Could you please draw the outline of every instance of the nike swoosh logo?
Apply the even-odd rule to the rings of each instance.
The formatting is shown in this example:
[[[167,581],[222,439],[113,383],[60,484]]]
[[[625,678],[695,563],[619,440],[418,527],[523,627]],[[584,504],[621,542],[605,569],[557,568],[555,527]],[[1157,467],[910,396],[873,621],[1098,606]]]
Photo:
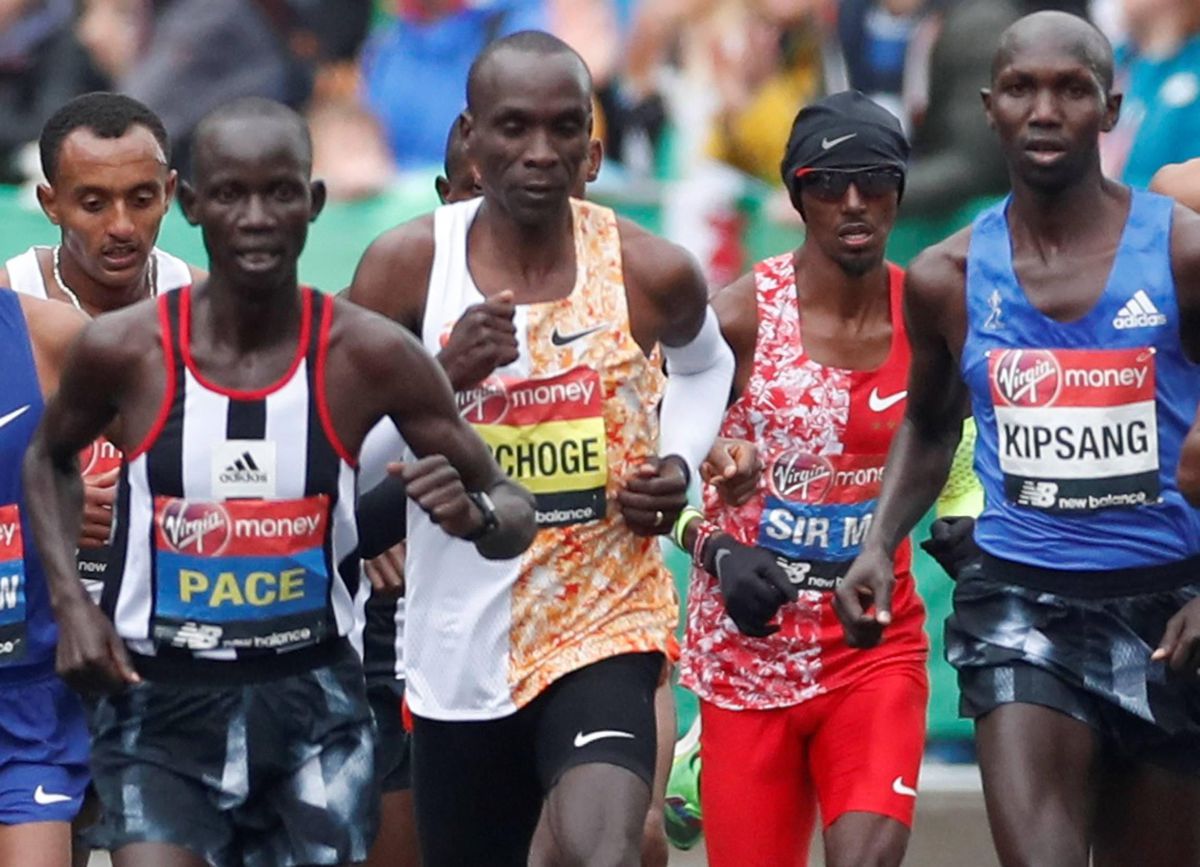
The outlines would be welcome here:
[[[612,730],[600,730],[585,735],[582,731],[578,732],[574,739],[574,746],[577,748],[582,748],[595,741],[610,738],[623,738],[634,739],[635,735],[628,732]]]
[[[897,776],[892,783],[892,790],[897,794],[916,798],[918,793],[915,789],[904,784],[902,776]]]
[[[714,569],[717,573],[716,577],[721,581],[721,564],[724,558],[728,556],[732,553],[728,548],[723,548],[722,550],[718,551],[714,559]]]
[[[565,346],[577,340],[600,331],[608,327],[608,323],[603,323],[599,325],[576,333],[564,335],[560,333],[556,327],[552,333],[551,338],[551,343],[555,346],[560,347]]]
[[[908,390],[904,390],[882,398],[878,393],[877,388],[873,388],[868,397],[868,404],[870,409],[875,412],[880,413],[885,411],[906,398]]]
[[[0,417],[0,429],[29,410],[31,405],[28,404]]]
[[[39,784],[36,789],[34,795],[35,802],[40,805],[51,805],[59,803],[71,801],[72,797],[64,794],[50,793],[45,792],[43,786]]]
[[[821,144],[822,150],[828,150],[836,146],[857,136],[857,133],[852,133],[833,139],[823,138]]]

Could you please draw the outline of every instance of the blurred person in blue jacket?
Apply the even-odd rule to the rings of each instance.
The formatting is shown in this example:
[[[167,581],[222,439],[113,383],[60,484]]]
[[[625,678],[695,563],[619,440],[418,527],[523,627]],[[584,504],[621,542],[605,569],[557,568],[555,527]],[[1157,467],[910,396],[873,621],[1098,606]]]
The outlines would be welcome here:
[[[494,39],[522,30],[547,30],[549,22],[545,2],[535,0],[400,0],[395,18],[372,37],[364,54],[363,71],[367,102],[383,124],[396,162],[403,169],[433,167],[441,163],[445,142],[445,131],[464,107],[467,72],[478,52]]]
[[[1104,145],[1105,172],[1133,186],[1145,188],[1162,166],[1200,156],[1200,4],[1193,0],[1123,0],[1124,15],[1129,41],[1118,49],[1118,91],[1124,91],[1121,120]]]

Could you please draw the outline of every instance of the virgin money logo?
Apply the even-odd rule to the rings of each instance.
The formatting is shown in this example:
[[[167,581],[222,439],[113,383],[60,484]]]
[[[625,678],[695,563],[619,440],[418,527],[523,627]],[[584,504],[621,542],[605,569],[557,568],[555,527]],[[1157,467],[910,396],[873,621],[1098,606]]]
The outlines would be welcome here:
[[[221,505],[213,503],[190,503],[186,500],[174,499],[165,505],[159,519],[162,532],[169,546],[174,552],[207,556],[219,556],[229,543],[232,533],[232,524],[226,511]]]
[[[789,501],[813,504],[822,502],[827,495],[834,481],[833,467],[826,458],[801,452],[786,452],[776,458],[771,467],[769,480],[772,491],[778,498]]]
[[[993,375],[997,392],[1005,403],[1012,406],[1027,407],[1041,407],[1053,405],[1062,390],[1063,374],[1059,361],[1053,353],[1045,350],[1017,350],[1004,350],[996,362]]]
[[[461,416],[470,424],[495,424],[500,422],[507,412],[509,404],[508,392],[503,382],[498,378],[492,377],[475,387],[457,393],[456,398]]]
[[[79,458],[82,475],[86,476],[102,468],[106,469],[119,464],[121,457],[121,451],[105,438],[96,439],[80,452]]]

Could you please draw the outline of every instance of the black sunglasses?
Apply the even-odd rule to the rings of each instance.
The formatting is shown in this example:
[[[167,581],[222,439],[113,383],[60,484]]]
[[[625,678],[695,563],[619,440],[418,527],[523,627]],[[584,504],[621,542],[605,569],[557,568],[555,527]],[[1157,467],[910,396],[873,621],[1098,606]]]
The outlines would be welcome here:
[[[874,198],[898,192],[903,182],[902,172],[892,168],[869,168],[854,170],[815,169],[801,169],[797,171],[797,177],[803,189],[818,199],[827,202],[841,201],[852,182],[863,198]]]

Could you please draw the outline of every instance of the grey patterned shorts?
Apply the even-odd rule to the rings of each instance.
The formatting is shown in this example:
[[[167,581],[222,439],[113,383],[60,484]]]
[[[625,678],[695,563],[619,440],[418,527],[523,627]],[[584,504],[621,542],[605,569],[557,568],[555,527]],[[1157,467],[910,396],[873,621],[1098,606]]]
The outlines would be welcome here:
[[[290,867],[363,861],[376,832],[379,794],[374,767],[372,722],[360,663],[349,647],[331,664],[275,680],[222,687],[148,680],[118,695],[100,699],[91,712],[93,778],[102,806],[102,817],[91,833],[94,845],[114,851],[131,843],[158,842],[186,848],[216,867]]]
[[[994,565],[986,576],[975,569],[960,577],[954,592],[953,612],[945,624],[946,659],[958,670],[961,716],[975,719],[1008,702],[1044,705],[1080,720],[1098,732],[1107,748],[1126,758],[1161,765],[1189,774],[1200,775],[1200,684],[1170,672],[1163,662],[1150,662],[1150,656],[1163,635],[1168,620],[1189,601],[1200,595],[1200,582],[1142,594],[1088,598],[1060,595],[1005,582]]]

